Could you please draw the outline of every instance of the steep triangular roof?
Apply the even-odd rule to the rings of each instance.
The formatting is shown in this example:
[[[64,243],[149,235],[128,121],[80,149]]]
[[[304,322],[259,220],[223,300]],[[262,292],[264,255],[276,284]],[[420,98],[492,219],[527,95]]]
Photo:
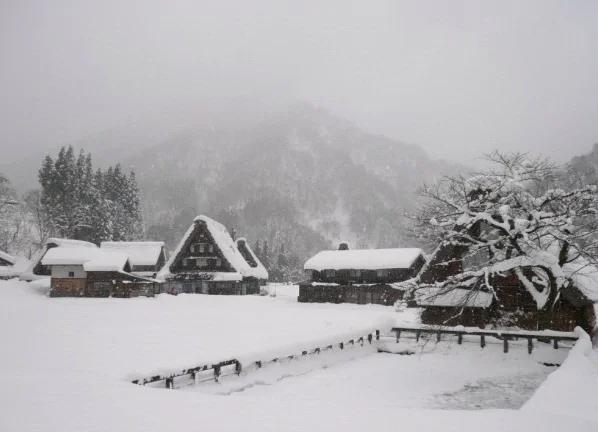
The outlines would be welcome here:
[[[216,245],[221,252],[224,260],[228,263],[233,270],[241,276],[245,276],[251,273],[251,268],[239,251],[234,241],[224,226],[218,222],[204,215],[200,215],[195,218],[193,223],[186,232],[176,249],[171,255],[168,261],[160,271],[157,277],[161,279],[165,279],[172,274],[172,267],[182,259],[182,255],[189,243],[194,233],[201,223],[204,225],[213,239]]]
[[[247,263],[250,267],[249,272],[244,276],[250,277],[254,277],[258,279],[268,279],[268,272],[259,259],[255,254],[249,245],[249,244],[245,238],[241,237],[242,238],[237,239],[237,246],[241,254],[244,258]]]

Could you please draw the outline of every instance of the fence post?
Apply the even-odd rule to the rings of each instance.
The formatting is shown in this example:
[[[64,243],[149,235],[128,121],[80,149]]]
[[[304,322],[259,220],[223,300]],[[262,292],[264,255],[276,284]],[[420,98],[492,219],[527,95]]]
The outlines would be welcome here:
[[[241,362],[237,360],[235,364],[235,371],[237,375],[240,375],[242,371],[242,366]]]
[[[373,337],[371,333],[370,332],[367,337],[369,344],[372,344]]]
[[[173,384],[173,378],[169,377],[171,378],[166,378],[165,383],[166,388],[169,389],[173,389],[174,385]]]
[[[376,340],[379,340],[380,338],[380,330],[376,330],[376,332],[375,330]]]
[[[528,345],[527,343],[528,350],[528,354],[532,354],[533,348],[533,346],[532,337],[529,337],[528,340]]]
[[[220,375],[220,365],[215,365],[213,366],[214,370],[214,378],[217,383]]]
[[[440,342],[441,340],[441,333],[439,330],[437,333],[437,342]]]
[[[396,330],[396,343],[399,343],[401,331],[400,330]]]
[[[416,330],[416,342],[418,342],[420,338],[421,334],[421,330]]]
[[[507,336],[503,336],[503,351],[504,353],[508,353],[509,347],[508,341],[508,337]]]
[[[558,349],[559,347],[558,343],[558,339],[556,338],[554,338],[553,341],[553,347],[554,349]]]
[[[461,345],[463,341],[463,335],[462,333],[458,333],[458,344]]]
[[[340,342],[339,346],[340,350],[343,350],[344,348],[344,343],[342,342]]]
[[[480,343],[481,348],[485,348],[486,343],[485,339],[485,335],[481,333],[480,338],[481,336]]]

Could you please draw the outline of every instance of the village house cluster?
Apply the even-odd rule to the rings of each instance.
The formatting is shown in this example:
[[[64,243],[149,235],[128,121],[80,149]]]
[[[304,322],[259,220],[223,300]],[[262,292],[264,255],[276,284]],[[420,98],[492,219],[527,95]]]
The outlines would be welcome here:
[[[151,296],[161,293],[177,294],[182,293],[223,294],[235,295],[258,294],[268,278],[268,273],[244,238],[234,240],[223,225],[202,214],[195,219],[167,261],[164,243],[151,241],[115,242],[102,242],[99,247],[92,243],[76,240],[51,238],[32,260],[27,269],[20,274],[20,279],[28,281],[50,277],[50,295],[54,297],[124,297]],[[2,262],[11,265],[15,260],[4,253]]]
[[[539,310],[528,291],[512,271],[490,276],[494,291],[461,286],[435,287],[467,268],[466,250],[461,247],[440,246],[428,258],[420,248],[363,249],[351,250],[347,242],[341,242],[337,250],[323,250],[305,262],[305,280],[299,283],[298,302],[372,304],[393,305],[402,300],[407,306],[421,308],[421,324],[484,327],[502,317],[509,316],[508,325],[530,330],[547,329],[570,331],[579,326],[591,332],[596,323],[596,305],[598,301],[598,271],[593,268],[575,275],[573,284],[563,289],[551,308]],[[16,272],[16,258],[0,251],[0,278],[19,277],[27,281],[51,277],[51,297],[122,297],[151,296],[161,293],[177,294],[182,293],[233,295],[259,294],[268,279],[268,272],[244,238],[235,239],[222,224],[202,214],[195,219],[172,254],[167,258],[163,242],[146,241],[124,242],[103,242],[98,246],[84,241],[51,238],[32,260],[27,269]]]

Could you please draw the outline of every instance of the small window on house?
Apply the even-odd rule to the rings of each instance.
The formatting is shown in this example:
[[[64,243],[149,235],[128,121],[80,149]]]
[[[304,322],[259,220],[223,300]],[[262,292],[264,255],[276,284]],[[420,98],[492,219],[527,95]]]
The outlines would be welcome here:
[[[213,253],[214,249],[212,244],[210,244],[209,243],[208,248],[209,253]]]
[[[202,243],[201,243],[197,246],[199,246],[199,253],[204,253],[205,249],[205,245]]]
[[[72,271],[69,271],[68,273],[68,277],[74,277],[75,275],[76,274]]]
[[[350,273],[351,277],[356,278],[362,277],[361,276],[361,270],[351,270]]]
[[[329,278],[334,278],[336,275],[336,271],[334,270],[326,270],[325,273],[326,277]]]

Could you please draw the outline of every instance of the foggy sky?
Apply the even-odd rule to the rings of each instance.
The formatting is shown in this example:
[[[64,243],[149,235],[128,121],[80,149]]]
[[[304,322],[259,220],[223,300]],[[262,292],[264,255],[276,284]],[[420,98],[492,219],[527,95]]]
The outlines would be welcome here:
[[[560,161],[588,150],[598,139],[598,1],[592,1],[398,1],[214,1],[52,1],[0,0],[0,151],[4,162],[21,154],[131,124],[156,134],[191,124],[201,116],[227,115],[223,107],[243,101],[265,112],[298,100],[322,106],[370,131],[422,146],[431,156],[465,160],[494,148],[543,152]]]

